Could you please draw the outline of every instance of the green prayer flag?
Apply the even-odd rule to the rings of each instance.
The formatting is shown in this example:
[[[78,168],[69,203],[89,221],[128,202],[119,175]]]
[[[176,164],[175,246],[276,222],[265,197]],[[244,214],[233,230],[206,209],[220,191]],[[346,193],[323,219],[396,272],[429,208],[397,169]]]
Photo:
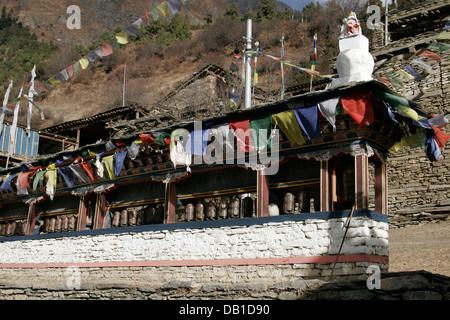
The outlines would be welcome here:
[[[256,147],[261,148],[265,147],[267,145],[269,149],[271,146],[271,140],[269,140],[270,136],[271,136],[272,122],[272,118],[273,117],[269,116],[264,118],[253,120],[250,121],[250,129],[254,129],[253,134],[253,140],[254,142]],[[261,133],[260,132],[261,128],[266,130],[266,134],[264,135],[262,130]]]
[[[75,75],[79,73],[79,61],[76,61],[73,65],[73,75]]]
[[[160,145],[165,146],[165,142],[164,140],[168,138],[170,138],[170,134],[166,132],[161,132],[158,137],[154,139],[154,142]]]
[[[155,9],[157,8],[153,8],[150,13],[151,14],[151,18],[155,21],[159,20],[159,15],[157,10]]]

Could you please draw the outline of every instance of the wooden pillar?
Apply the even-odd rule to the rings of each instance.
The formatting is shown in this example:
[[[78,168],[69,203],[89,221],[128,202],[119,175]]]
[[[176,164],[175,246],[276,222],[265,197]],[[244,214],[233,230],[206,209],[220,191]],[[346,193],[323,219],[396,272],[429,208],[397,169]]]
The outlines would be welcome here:
[[[375,211],[385,214],[389,213],[388,212],[388,193],[387,170],[387,164],[380,162],[375,164]]]
[[[26,234],[29,235],[33,235],[34,233],[35,226],[36,220],[36,206],[34,202],[31,202],[29,205],[27,220],[27,225]]]
[[[355,205],[356,203],[355,209],[368,209],[368,159],[367,155],[357,155],[353,158],[355,159]]]
[[[105,193],[100,193],[96,195],[96,199],[95,210],[93,221],[93,229],[100,229],[104,228],[104,224],[106,213],[106,197]]]
[[[329,211],[331,210],[330,203],[330,177],[329,164],[329,160],[324,160],[320,161],[320,211],[323,212]]]
[[[175,183],[171,182],[165,184],[165,206],[164,223],[175,223],[176,219],[176,187]]]
[[[76,231],[84,230],[86,229],[87,209],[86,203],[87,199],[87,197],[85,196],[81,196],[80,199],[78,214],[77,225]]]
[[[264,170],[258,170],[257,173],[257,217],[260,217],[269,216],[269,195],[268,180],[268,176],[264,174]]]

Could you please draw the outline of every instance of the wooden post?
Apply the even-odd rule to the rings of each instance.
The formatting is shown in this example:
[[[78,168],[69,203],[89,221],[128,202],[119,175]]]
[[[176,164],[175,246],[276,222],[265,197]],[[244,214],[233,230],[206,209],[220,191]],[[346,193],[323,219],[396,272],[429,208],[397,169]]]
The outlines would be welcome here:
[[[356,205],[355,209],[368,209],[368,159],[367,155],[357,155],[354,157],[355,161],[355,201]]]
[[[29,204],[29,206],[27,220],[27,227],[26,234],[29,235],[33,235],[34,233],[35,226],[36,220],[36,206],[34,202],[33,202]]]
[[[79,208],[78,213],[77,226],[76,230],[79,231],[84,230],[86,229],[87,209],[86,203],[87,197],[85,196],[81,196],[80,199]]]
[[[93,221],[93,225],[92,229],[103,229],[104,227],[104,223],[106,215],[106,197],[105,193],[100,193],[96,195],[96,199],[95,210]]]
[[[166,191],[165,192],[165,206],[164,223],[175,223],[176,219],[176,185],[172,182],[170,182],[165,184]]]
[[[380,162],[375,164],[375,211],[385,214],[389,213],[388,212],[388,194],[387,171],[387,164]]]
[[[257,217],[260,217],[269,216],[269,195],[268,180],[268,176],[264,174],[264,170],[258,170],[257,173]]]
[[[321,160],[320,163],[320,211],[323,212],[330,211],[330,182],[329,161],[327,160]]]

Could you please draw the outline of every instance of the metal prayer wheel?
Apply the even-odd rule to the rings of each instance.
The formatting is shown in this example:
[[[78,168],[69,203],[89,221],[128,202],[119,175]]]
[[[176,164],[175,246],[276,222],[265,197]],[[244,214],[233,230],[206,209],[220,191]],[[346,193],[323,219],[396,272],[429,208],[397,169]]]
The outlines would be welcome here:
[[[156,210],[155,208],[151,206],[147,206],[144,211],[144,224],[150,224],[154,223],[154,218],[155,216]]]
[[[216,217],[216,206],[214,202],[213,201],[209,201],[206,208],[206,219],[211,220],[215,219]]]
[[[5,225],[4,223],[0,225],[0,236],[5,236],[6,234],[6,223]]]
[[[122,210],[121,214],[120,215],[120,219],[119,226],[122,227],[127,225],[127,210]]]
[[[69,231],[74,231],[76,228],[76,219],[77,215],[69,215],[68,218],[68,227]]]
[[[188,221],[193,221],[194,219],[194,205],[190,203],[187,206],[186,204],[185,213],[185,220]]]
[[[69,223],[68,225],[69,220],[67,215],[63,215],[61,218],[62,222],[62,228],[61,226],[62,231],[68,231],[69,229]]]
[[[112,227],[119,227],[120,219],[120,214],[122,214],[118,211],[117,211],[113,213],[112,222]]]
[[[53,216],[51,219],[50,217],[49,229],[48,227],[48,232],[53,233],[51,232],[55,232],[56,220],[55,216],[54,218]]]
[[[45,233],[48,232],[49,219],[41,219],[43,220],[42,231],[43,232]]]
[[[164,206],[160,204],[159,203],[156,209],[155,216],[155,223],[163,223],[164,219]]]
[[[12,228],[11,223],[7,223],[6,230],[6,236],[8,236],[12,235]]]
[[[222,199],[219,204],[218,214],[218,218],[221,219],[226,219],[228,214],[227,211],[227,209],[228,205],[226,200],[224,199]]]
[[[22,220],[21,228],[20,233],[20,234],[24,235],[27,234],[28,229],[27,220]]]
[[[251,197],[245,197],[242,201],[242,209],[243,217],[252,217],[253,215],[253,201]]]
[[[293,194],[291,193],[286,193],[283,200],[283,213],[287,214],[291,214],[294,213],[295,207],[295,198]]]
[[[197,221],[203,221],[205,216],[204,213],[204,204],[199,202],[195,207],[195,217]]]
[[[58,215],[56,218],[55,228],[55,232],[61,232],[62,224],[61,216]]]
[[[235,197],[230,202],[228,206],[228,214],[229,218],[235,218],[239,217],[239,210],[240,202],[239,198]]]
[[[137,209],[136,225],[142,225],[144,222],[144,209],[142,208],[138,210]]]
[[[135,226],[136,224],[137,213],[135,209],[131,209],[133,210],[128,211],[128,225],[131,226]]]
[[[300,191],[298,196],[299,206],[299,212],[304,213],[309,212],[310,210],[310,197],[311,199],[309,192],[308,192],[305,190],[301,191]]]

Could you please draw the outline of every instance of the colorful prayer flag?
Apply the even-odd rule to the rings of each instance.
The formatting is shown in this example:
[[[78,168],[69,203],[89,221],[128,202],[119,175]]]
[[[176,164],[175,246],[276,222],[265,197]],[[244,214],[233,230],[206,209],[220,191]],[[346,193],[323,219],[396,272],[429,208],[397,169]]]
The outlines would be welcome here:
[[[240,121],[232,123],[229,123],[230,128],[232,129],[238,143],[240,150],[245,152],[249,152],[250,148],[254,146],[253,140],[250,134],[250,121],[248,120],[243,120],[245,121]]]
[[[316,105],[313,106],[294,109],[294,112],[298,123],[310,141],[311,139],[317,138],[321,136],[318,114],[318,109]]]
[[[79,65],[81,65],[82,69],[86,69],[89,65],[89,60],[85,57],[81,58],[78,62],[79,62]]]
[[[123,29],[122,31],[116,34],[115,37],[118,43],[121,44],[127,44],[128,42],[128,38],[127,34]]]
[[[174,14],[181,10],[181,5],[179,4],[177,0],[167,0],[167,4],[169,8],[173,15]]]
[[[153,8],[150,13],[151,14],[151,18],[155,21],[159,20],[159,16],[158,12],[156,8]]]
[[[314,43],[313,54],[311,68],[312,71],[315,71],[315,69],[317,62],[317,49],[316,45],[317,41],[317,34],[315,34],[314,37]]]
[[[272,118],[275,123],[291,142],[296,143],[299,145],[303,145],[306,142],[302,134],[293,110],[289,110],[283,112],[272,115]]]
[[[417,56],[419,56],[431,59],[437,61],[443,60],[442,59],[442,57],[428,50],[424,50]]]
[[[347,113],[357,122],[360,127],[369,126],[374,120],[374,112],[371,97],[369,91],[364,91],[362,92],[354,93],[342,96],[341,101],[342,106]]]
[[[157,9],[159,14],[163,17],[166,18],[172,13],[167,3],[167,1],[163,1],[163,2],[159,4],[156,8]]]
[[[67,71],[69,78],[72,78],[74,74],[74,70],[73,65],[71,65],[66,68],[67,70]]]
[[[149,19],[151,15],[151,12],[148,12],[147,14],[141,17],[141,20],[145,22],[145,24],[148,24],[149,23]]]

